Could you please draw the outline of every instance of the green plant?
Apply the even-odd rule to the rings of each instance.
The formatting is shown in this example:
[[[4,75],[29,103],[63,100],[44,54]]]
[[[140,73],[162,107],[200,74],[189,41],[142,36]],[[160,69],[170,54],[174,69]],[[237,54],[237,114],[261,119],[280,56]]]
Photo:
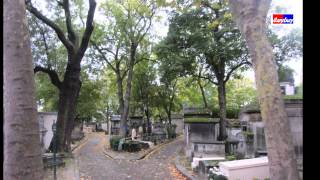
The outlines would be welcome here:
[[[136,141],[130,141],[132,140],[128,141],[127,141],[123,143],[123,150],[125,151],[132,152],[136,152],[141,150],[141,145],[140,143]]]
[[[110,147],[115,151],[119,150],[118,149],[119,143],[122,138],[121,136],[112,136],[110,139]]]
[[[229,179],[225,176],[221,175],[214,175],[213,180],[227,180]]]
[[[227,157],[226,155],[226,160],[230,161],[235,160],[237,159],[235,155],[228,155]]]
[[[172,139],[176,137],[176,132],[175,132],[177,125],[175,124],[171,124],[173,125],[169,125],[167,126],[168,138],[171,139]]]
[[[243,134],[245,137],[247,141],[248,142],[252,142],[254,138],[254,133],[250,131],[247,131],[243,132]]]

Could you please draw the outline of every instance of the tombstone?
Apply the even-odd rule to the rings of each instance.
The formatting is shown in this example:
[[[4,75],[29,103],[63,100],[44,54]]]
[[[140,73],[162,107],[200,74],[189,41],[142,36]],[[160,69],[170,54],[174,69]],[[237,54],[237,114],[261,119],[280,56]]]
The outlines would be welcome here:
[[[120,131],[120,124],[121,116],[119,115],[112,115],[110,121],[110,134],[113,135],[119,135]]]
[[[57,117],[57,112],[38,112],[38,118],[40,133],[40,139],[41,143],[42,153],[45,153],[48,149],[50,145],[53,135],[52,129],[52,125],[55,120],[56,123]]]
[[[185,107],[184,110],[185,137],[186,144],[185,149],[186,154],[189,158],[198,157],[222,156],[226,155],[225,154],[225,141],[217,141],[217,137],[219,133],[219,128],[218,124],[219,122],[219,118],[213,118],[209,110],[202,108],[189,108]]]
[[[131,136],[132,140],[136,140],[137,135],[136,130],[135,128],[132,128],[131,132]]]

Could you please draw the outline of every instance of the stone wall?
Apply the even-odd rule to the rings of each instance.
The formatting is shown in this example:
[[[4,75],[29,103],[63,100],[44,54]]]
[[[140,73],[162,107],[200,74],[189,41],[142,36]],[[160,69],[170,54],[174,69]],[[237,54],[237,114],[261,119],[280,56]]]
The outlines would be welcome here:
[[[285,108],[289,120],[289,124],[291,132],[293,138],[293,142],[299,166],[302,170],[303,152],[303,100],[285,100]],[[239,117],[243,127],[246,126],[246,128],[254,133],[254,141],[252,145],[253,147],[246,145],[247,155],[249,151],[252,147],[254,152],[259,151],[266,151],[266,145],[264,131],[264,122],[262,122],[261,115],[259,112],[250,113],[242,112]]]
[[[40,129],[40,137],[42,149],[43,154],[47,149],[48,149],[53,136],[52,127],[53,122],[55,121],[56,123],[57,119],[57,112],[38,112],[38,118]]]
[[[176,118],[178,119],[172,119],[172,122],[170,123],[175,124],[177,125],[176,129],[176,133],[179,134],[183,134],[183,129],[184,129],[183,125],[184,127],[183,118],[179,119],[181,118]]]

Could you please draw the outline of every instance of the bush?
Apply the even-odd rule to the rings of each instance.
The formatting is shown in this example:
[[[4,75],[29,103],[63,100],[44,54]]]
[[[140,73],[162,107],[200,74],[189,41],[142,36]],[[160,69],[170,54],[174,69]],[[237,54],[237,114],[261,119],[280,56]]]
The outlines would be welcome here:
[[[119,143],[122,138],[121,136],[112,136],[110,139],[110,144],[111,148],[115,151],[119,151],[118,150]]]
[[[173,125],[169,125],[167,126],[168,138],[171,139],[172,139],[176,137],[176,132],[175,132],[177,125],[175,124],[171,124]]]
[[[247,142],[253,142],[254,137],[254,133],[249,131],[247,131],[243,132],[243,133],[245,137]]]
[[[237,159],[235,155],[228,155],[230,156],[226,156],[226,160],[230,161],[235,160]]]
[[[226,176],[220,175],[214,175],[213,180],[228,180]]]
[[[139,142],[133,141],[126,141],[123,145],[123,150],[125,151],[132,152],[136,152],[141,150],[141,144]]]

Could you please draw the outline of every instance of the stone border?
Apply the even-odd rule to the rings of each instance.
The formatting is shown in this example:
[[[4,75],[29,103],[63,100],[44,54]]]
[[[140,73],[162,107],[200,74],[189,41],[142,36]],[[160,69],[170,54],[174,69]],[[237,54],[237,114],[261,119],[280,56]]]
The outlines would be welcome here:
[[[159,150],[166,145],[167,145],[174,142],[179,138],[181,137],[179,136],[175,138],[176,139],[170,140],[168,141],[158,145],[159,146],[155,146],[155,147],[150,149],[138,157],[136,158],[126,159],[132,161],[142,160],[149,157],[151,155],[155,152]],[[114,158],[111,154],[106,151],[106,147],[107,148],[105,145],[103,153],[105,156],[114,160],[125,160],[121,158]]]
[[[198,180],[192,176],[186,169],[183,165],[181,165],[179,161],[180,159],[180,155],[177,155],[175,159],[174,164],[177,170],[185,177],[189,180]]]
[[[71,151],[72,152],[74,152],[79,146],[84,144],[84,143],[88,141],[88,136],[85,135],[83,139],[79,141],[79,143],[75,145],[76,146],[72,148]]]

